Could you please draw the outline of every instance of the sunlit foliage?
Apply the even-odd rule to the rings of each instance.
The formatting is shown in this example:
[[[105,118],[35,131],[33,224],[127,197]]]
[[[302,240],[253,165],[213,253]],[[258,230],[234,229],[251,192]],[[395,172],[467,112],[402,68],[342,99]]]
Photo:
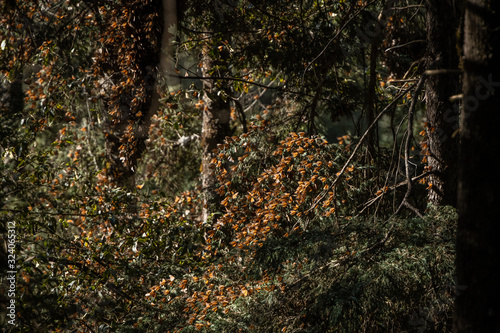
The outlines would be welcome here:
[[[406,193],[410,179],[404,174],[404,140],[413,133],[403,131],[407,111],[414,100],[418,112],[421,105],[412,90],[419,72],[420,48],[394,48],[377,58],[376,75],[369,73],[370,49],[361,32],[385,7],[385,1],[278,1],[267,5],[260,1],[178,1],[178,22],[174,43],[175,85],[167,86],[156,76],[161,55],[160,38],[164,24],[160,1],[6,1],[0,16],[1,113],[0,118],[0,218],[4,224],[15,220],[17,270],[16,309],[20,332],[353,332],[450,331],[451,303],[453,299],[454,209],[425,205],[425,175],[414,167],[412,193]],[[219,143],[211,164],[220,201],[216,207],[204,207],[200,184],[202,113],[208,92],[203,89],[203,80],[213,80],[218,95],[231,105],[231,134]],[[417,3],[388,12],[380,22],[379,44],[387,49],[418,36],[423,14]],[[376,149],[367,148],[364,133],[368,125],[367,106],[371,102],[384,116],[378,123]],[[425,134],[430,129],[422,122],[415,125],[425,139],[411,141],[411,160],[416,167],[428,153]],[[211,70],[202,72],[202,58],[208,55],[213,61]],[[159,112],[150,111],[154,94],[158,95]],[[375,82],[373,99],[368,100],[369,82]],[[203,208],[211,210],[208,222],[201,218]],[[414,210],[398,209],[406,201]]]

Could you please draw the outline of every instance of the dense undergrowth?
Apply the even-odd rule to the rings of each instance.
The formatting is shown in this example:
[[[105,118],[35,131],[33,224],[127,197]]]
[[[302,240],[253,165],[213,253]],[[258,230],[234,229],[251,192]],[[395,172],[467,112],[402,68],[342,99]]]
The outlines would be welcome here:
[[[169,200],[152,190],[127,191],[108,184],[99,173],[87,175],[88,154],[82,153],[56,171],[44,174],[42,166],[59,161],[59,156],[38,152],[29,164],[10,166],[17,171],[17,179],[9,184],[18,199],[3,206],[2,221],[15,220],[18,237],[18,310],[21,331],[131,332],[135,331],[278,332],[450,332],[454,284],[454,236],[456,212],[450,207],[427,207],[423,219],[407,210],[393,216],[393,201],[403,198],[405,187],[377,187],[386,176],[387,169],[363,165],[361,158],[354,158],[341,174],[353,145],[327,142],[322,137],[308,137],[302,133],[273,134],[270,141],[265,121],[239,137],[227,138],[212,165],[219,176],[220,205],[207,224],[199,219],[202,202],[198,190],[189,191]],[[377,202],[363,212],[359,213],[368,202]],[[372,178],[365,178],[368,169]]]

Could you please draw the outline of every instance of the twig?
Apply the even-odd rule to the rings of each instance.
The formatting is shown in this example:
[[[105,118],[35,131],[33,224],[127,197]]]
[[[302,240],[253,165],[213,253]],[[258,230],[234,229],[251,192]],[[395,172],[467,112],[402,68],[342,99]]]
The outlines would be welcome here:
[[[424,73],[424,75],[429,76],[445,74],[462,74],[463,72],[462,70],[456,69],[436,69],[432,70],[426,70]]]
[[[380,194],[377,195],[366,202],[362,205],[363,207],[359,213],[355,216],[359,216],[361,214],[368,208],[383,197],[384,197],[386,193],[390,190],[391,191],[408,184],[408,183],[407,179],[403,181],[389,187],[384,191]],[[428,171],[412,178],[412,182],[414,182],[421,179],[426,177],[434,173],[436,173],[432,171]]]
[[[318,59],[325,53],[330,44],[338,38],[341,33],[354,18],[366,8],[376,2],[378,0],[374,0],[366,4],[361,8],[351,17],[340,27],[336,33],[328,42],[322,50],[306,67],[302,75],[302,81],[304,80],[304,76],[307,71],[312,65]]]
[[[352,153],[346,162],[341,170],[337,175],[335,179],[327,189],[323,191],[323,194],[318,195],[314,201],[312,205],[306,212],[306,214],[312,211],[326,195],[337,183],[356,154],[361,145],[368,135],[368,134],[377,123],[381,117],[385,114],[385,112],[395,105],[400,98],[406,95],[407,92],[414,88],[411,86],[395,97],[395,99],[379,113],[364,133],[355,147]]]
[[[243,78],[224,76],[197,76],[191,75],[187,76],[175,75],[169,75],[172,77],[179,79],[188,79],[211,80],[222,80],[242,82],[264,88],[268,89],[272,89],[282,91],[286,91],[284,87],[277,86],[273,86],[274,80],[270,83],[272,84],[267,85],[253,81],[242,79]]]
[[[407,43],[394,46],[386,49],[384,52],[387,52],[391,50],[404,47],[410,45],[414,43],[419,43],[426,42],[426,40],[416,40],[408,42]]]
[[[389,80],[386,82],[390,84],[395,83],[401,83],[416,82],[420,80],[418,79],[403,79],[401,80]]]
[[[414,112],[417,99],[418,101],[418,96],[424,85],[427,74],[425,74],[429,71],[425,71],[421,77],[416,87],[415,91],[410,107],[408,111],[407,134],[405,146],[405,172],[408,186],[404,197],[401,203],[394,214],[395,216],[402,209],[403,205],[415,212],[419,217],[423,218],[423,215],[414,207],[408,202],[413,186],[412,179],[410,175],[409,160],[409,153],[410,149],[411,141],[413,137],[413,124]]]

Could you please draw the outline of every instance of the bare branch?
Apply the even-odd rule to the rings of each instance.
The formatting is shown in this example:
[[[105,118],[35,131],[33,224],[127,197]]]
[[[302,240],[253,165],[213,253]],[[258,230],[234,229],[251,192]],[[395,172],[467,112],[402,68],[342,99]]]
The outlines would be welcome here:
[[[305,213],[308,213],[315,209],[320,202],[327,194],[337,183],[349,165],[356,154],[361,145],[367,137],[369,132],[373,129],[382,116],[384,115],[386,111],[393,107],[396,103],[412,89],[415,87],[413,85],[402,92],[387,106],[380,112],[367,129],[364,133],[355,147],[352,153],[346,162],[341,170],[337,175],[335,179],[327,189],[323,191],[323,194],[318,195],[311,206]]]
[[[413,41],[407,42],[407,43],[394,46],[386,49],[384,52],[387,52],[391,50],[404,47],[415,43],[419,43],[426,42],[426,40],[415,40]]]
[[[414,207],[408,202],[413,186],[412,179],[410,175],[409,156],[411,141],[413,137],[413,124],[414,112],[417,99],[418,101],[418,96],[424,85],[427,71],[421,76],[421,77],[416,87],[415,91],[410,107],[408,111],[407,132],[405,147],[405,170],[407,182],[407,190],[403,199],[401,203],[394,214],[395,215],[402,209],[403,205],[407,207],[416,212],[418,216],[423,217],[421,213]]]

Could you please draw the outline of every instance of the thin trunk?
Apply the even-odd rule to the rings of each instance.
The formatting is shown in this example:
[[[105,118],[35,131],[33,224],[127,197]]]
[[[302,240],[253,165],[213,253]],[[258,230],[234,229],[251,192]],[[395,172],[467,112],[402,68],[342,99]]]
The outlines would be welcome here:
[[[365,98],[364,109],[367,125],[368,126],[372,123],[375,118],[375,107],[377,74],[376,69],[378,56],[379,40],[380,42],[379,34],[373,37],[370,47],[370,57],[369,72],[370,70],[369,79],[367,93]],[[376,145],[378,145],[377,132],[377,124],[373,129],[368,132],[367,140],[368,152],[369,154],[368,159],[369,157],[368,163],[375,157],[376,153]]]
[[[205,80],[203,84],[204,90],[204,94],[203,99],[204,105],[202,121],[202,133],[201,137],[202,153],[202,183],[204,198],[203,221],[206,222],[209,218],[210,214],[216,212],[219,208],[219,198],[216,192],[216,176],[211,165],[212,161],[215,156],[215,152],[217,145],[223,142],[226,136],[230,135],[230,106],[228,101],[225,101],[221,94],[223,90],[217,87],[216,82],[212,80]],[[203,60],[203,76],[210,76],[212,70],[213,62],[205,52]]]
[[[428,165],[434,173],[429,178],[430,187],[428,194],[428,201],[436,205],[449,205],[456,206],[457,182],[458,136],[453,134],[458,128],[458,106],[448,99],[459,91],[459,79],[457,74],[441,74],[428,77],[426,81],[426,118],[429,127],[427,133],[429,150]],[[458,69],[458,60],[456,38],[459,20],[456,7],[447,0],[438,1],[432,0],[427,0],[427,39],[428,47],[427,54],[428,60],[427,69]]]
[[[366,119],[367,126],[373,123],[376,116],[376,103],[377,67],[381,37],[381,33],[384,29],[385,15],[387,8],[384,8],[378,15],[374,24],[376,24],[375,32],[376,32],[372,38],[370,45],[369,60],[369,77],[367,91],[364,103],[364,112]],[[375,125],[367,134],[367,152],[365,164],[371,165],[376,157],[379,143],[378,136],[378,124]],[[371,178],[371,172],[368,167],[365,171],[365,178]]]
[[[458,208],[459,212],[457,235],[457,297],[455,303],[454,332],[500,332],[500,251],[498,238],[500,234],[499,214],[496,210],[500,201],[500,193],[495,180],[498,173],[498,154],[500,150],[500,139],[497,131],[500,121],[500,2],[496,0],[471,0],[467,2],[464,25],[464,58],[463,107],[460,123],[460,158]]]

